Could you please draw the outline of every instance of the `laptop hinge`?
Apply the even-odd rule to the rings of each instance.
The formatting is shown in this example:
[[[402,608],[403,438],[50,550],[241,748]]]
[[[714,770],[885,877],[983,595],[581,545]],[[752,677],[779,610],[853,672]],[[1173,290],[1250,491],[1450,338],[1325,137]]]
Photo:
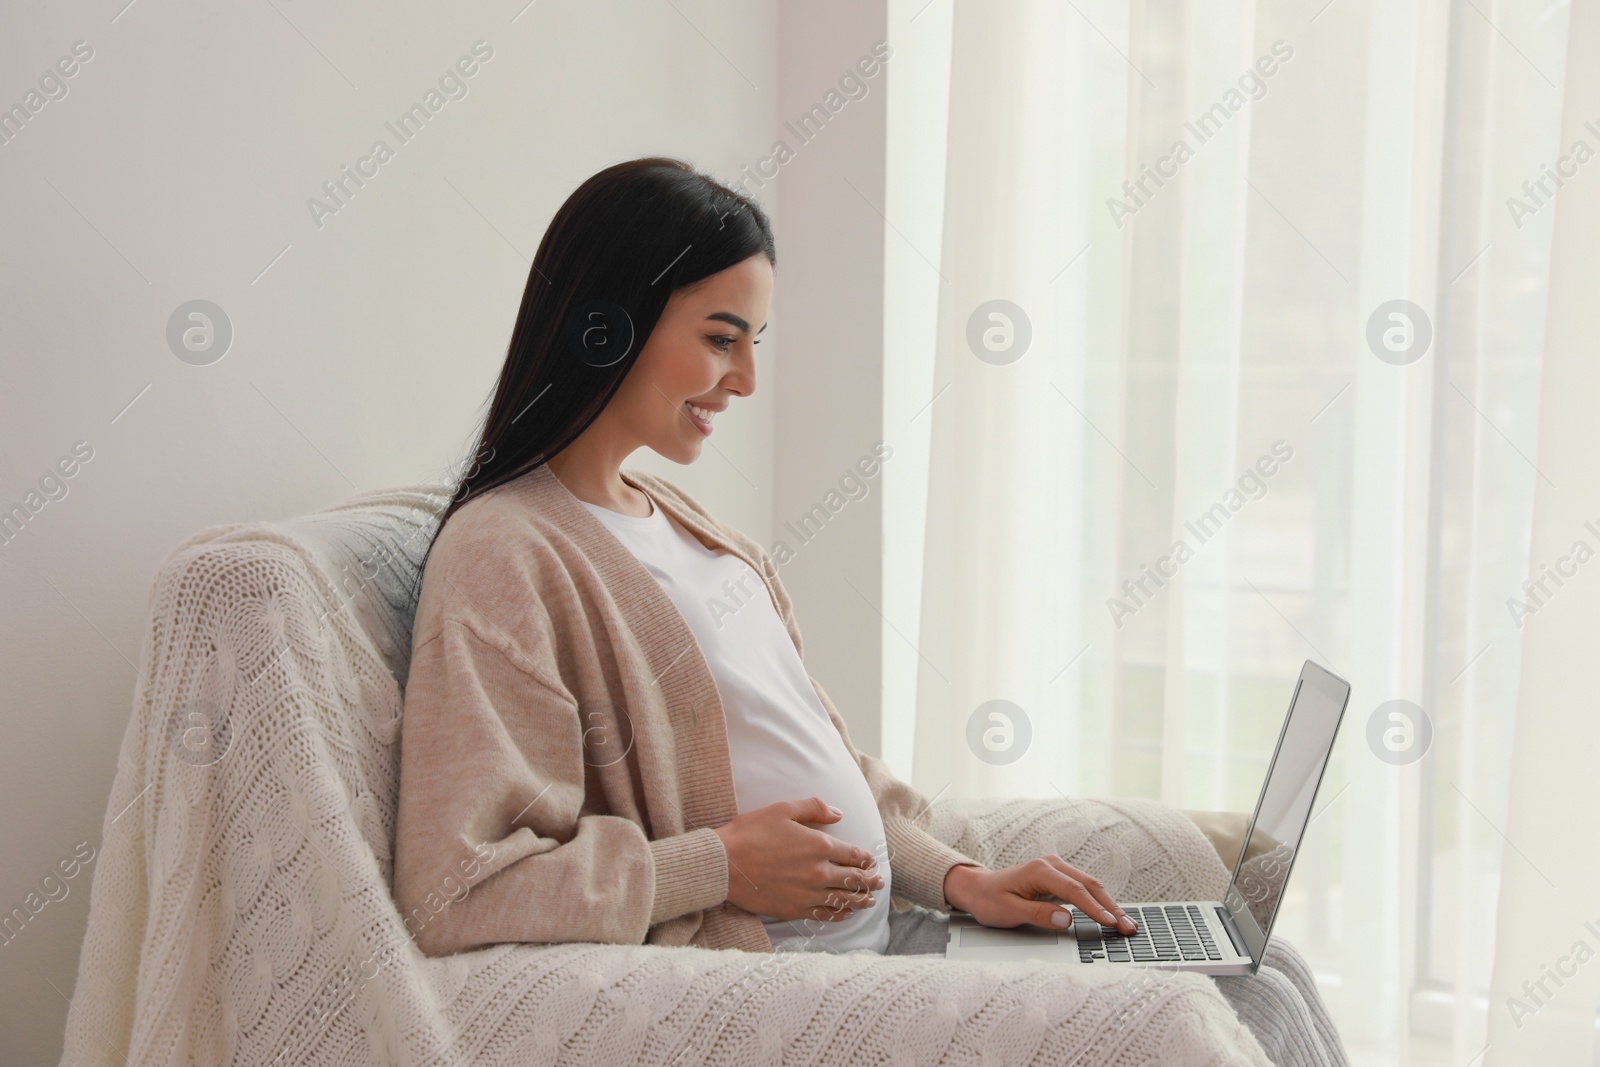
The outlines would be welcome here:
[[[1215,907],[1219,920],[1232,942],[1238,956],[1254,961],[1243,938],[1242,933],[1238,931],[1231,914],[1225,907],[1219,905]]]

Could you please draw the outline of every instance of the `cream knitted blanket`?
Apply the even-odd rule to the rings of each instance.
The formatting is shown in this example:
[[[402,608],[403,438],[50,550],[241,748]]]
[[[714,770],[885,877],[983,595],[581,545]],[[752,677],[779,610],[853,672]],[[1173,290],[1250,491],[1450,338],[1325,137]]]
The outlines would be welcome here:
[[[389,891],[400,706],[417,569],[444,497],[436,486],[380,492],[287,523],[213,526],[180,545],[156,576],[138,686],[108,806],[62,1061],[64,1065],[708,1064],[1267,1064],[1266,1054],[1209,978],[1076,969],[1040,963],[972,964],[920,956],[826,955],[585,944],[509,945],[433,960],[411,945]],[[1226,875],[1204,836],[1178,813],[1148,802],[1019,802],[939,806],[933,831],[955,847],[995,867],[1051,850],[1098,875],[1123,900],[1216,896]]]

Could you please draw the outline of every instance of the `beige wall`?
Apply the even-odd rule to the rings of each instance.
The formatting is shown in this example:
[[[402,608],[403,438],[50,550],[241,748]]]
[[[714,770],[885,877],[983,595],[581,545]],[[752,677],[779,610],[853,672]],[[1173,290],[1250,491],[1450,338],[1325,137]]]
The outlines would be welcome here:
[[[558,202],[590,172],[640,154],[676,154],[731,181],[794,136],[782,126],[823,98],[884,33],[882,4],[546,2],[507,1],[463,11],[417,2],[371,10],[292,5],[42,5],[8,10],[0,44],[0,108],[21,102],[42,77],[52,98],[0,150],[0,359],[0,509],[19,503],[82,441],[72,474],[0,553],[0,798],[0,911],[18,904],[83,841],[95,848],[134,685],[151,575],[175,545],[207,524],[288,517],[372,488],[436,479],[465,452],[498,368],[533,252]],[[785,521],[818,502],[878,437],[882,222],[845,180],[881,205],[883,71],[757,193],[777,213],[780,261],[770,342],[759,348],[760,390],[719,422],[715,445],[690,469],[639,453],[633,463],[677,480],[724,518],[771,545]],[[844,578],[877,601],[879,524],[875,486],[783,570],[806,630],[808,659],[867,747],[877,746],[878,616]],[[55,1063],[86,915],[92,862],[0,952],[0,1025],[8,1065]],[[172,311],[195,297],[220,305],[235,331],[225,357],[202,367],[177,359],[165,339]],[[386,128],[480,40],[493,50],[413,140],[402,145]],[[395,150],[337,212],[315,220],[306,203],[381,137]],[[69,78],[47,76],[82,41]]]

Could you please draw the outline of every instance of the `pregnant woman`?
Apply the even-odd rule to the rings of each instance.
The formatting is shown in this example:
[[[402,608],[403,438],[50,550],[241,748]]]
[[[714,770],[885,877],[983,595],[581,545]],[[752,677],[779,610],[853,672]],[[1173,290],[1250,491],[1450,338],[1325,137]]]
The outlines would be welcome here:
[[[838,711],[803,666],[800,631],[773,559],[758,543],[717,519],[668,481],[621,466],[641,446],[682,465],[698,459],[721,411],[755,391],[754,348],[767,322],[776,256],[770,224],[758,205],[677,160],[646,158],[609,167],[582,183],[555,215],[538,249],[486,423],[423,567],[403,716],[394,864],[394,897],[419,949],[433,957],[508,942],[594,942],[839,952],[942,953],[948,909],[960,907],[988,926],[1064,926],[1063,900],[1131,933],[1135,926],[1099,883],[1053,854],[990,871],[929,835],[929,801],[853,745]],[[1215,981],[1274,1063],[1324,1067],[1347,1062],[1303,960],[1275,938],[1258,975]],[[890,891],[914,906],[892,913]]]
[[[1096,880],[1051,854],[1005,870],[988,870],[928,835],[929,801],[852,744],[840,715],[803,666],[800,632],[771,556],[666,480],[621,467],[642,446],[681,465],[699,458],[719,414],[757,389],[753,351],[767,323],[776,253],[769,221],[756,203],[674,159],[646,158],[609,167],[582,183],[555,215],[538,249],[482,435],[429,552],[423,571],[404,708],[395,855],[395,897],[420,949],[435,956],[506,942],[606,942],[771,950],[774,945],[830,951],[942,952],[944,926],[929,909],[964,909],[985,925],[1059,927],[1070,921],[1063,900],[1131,933],[1135,926]],[[920,906],[892,914],[890,891]]]

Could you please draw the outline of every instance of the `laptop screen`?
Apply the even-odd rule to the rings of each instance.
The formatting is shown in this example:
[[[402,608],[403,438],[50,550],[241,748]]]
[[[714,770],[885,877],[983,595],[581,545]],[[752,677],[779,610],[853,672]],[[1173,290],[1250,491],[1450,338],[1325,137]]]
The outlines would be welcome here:
[[[1296,853],[1309,820],[1314,800],[1349,694],[1349,684],[1308,660],[1302,670],[1230,888],[1227,905],[1238,921],[1244,909],[1259,929],[1261,945],[1250,945],[1256,960],[1269,933]],[[1239,921],[1249,942],[1257,940],[1247,923]]]

